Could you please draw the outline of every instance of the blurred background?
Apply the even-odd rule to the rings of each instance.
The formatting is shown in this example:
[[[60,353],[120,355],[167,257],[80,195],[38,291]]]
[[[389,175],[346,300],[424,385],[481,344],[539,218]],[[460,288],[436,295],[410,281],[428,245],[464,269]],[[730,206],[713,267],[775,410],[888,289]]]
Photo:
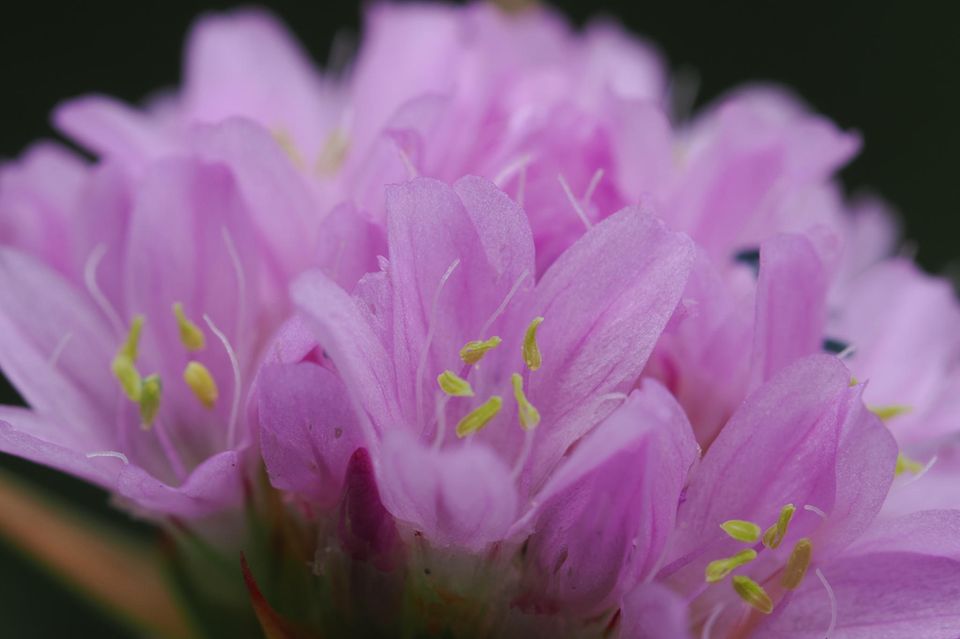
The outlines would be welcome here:
[[[957,223],[960,116],[960,30],[947,2],[940,6],[851,0],[842,3],[718,2],[554,1],[577,24],[598,13],[620,19],[631,29],[658,44],[674,70],[699,78],[698,106],[742,81],[773,80],[790,86],[844,128],[857,128],[866,140],[863,152],[841,175],[850,191],[870,190],[881,194],[902,213],[907,237],[918,244],[918,261],[930,271],[960,275]],[[14,158],[35,138],[54,136],[47,113],[60,99],[88,92],[106,93],[134,102],[155,90],[178,83],[181,43],[191,20],[200,12],[236,7],[237,2],[164,2],[143,0],[133,3],[18,3],[17,13],[5,14],[0,30],[0,158]],[[18,639],[78,636],[109,638],[132,637],[0,539],[0,636]],[[325,63],[335,34],[359,32],[362,2],[261,2],[272,9],[290,26],[319,64]],[[112,511],[105,494],[49,471],[0,455],[0,468],[57,493],[99,517],[130,528],[136,535],[151,535],[150,529]],[[0,377],[0,401],[17,403],[17,394]]]

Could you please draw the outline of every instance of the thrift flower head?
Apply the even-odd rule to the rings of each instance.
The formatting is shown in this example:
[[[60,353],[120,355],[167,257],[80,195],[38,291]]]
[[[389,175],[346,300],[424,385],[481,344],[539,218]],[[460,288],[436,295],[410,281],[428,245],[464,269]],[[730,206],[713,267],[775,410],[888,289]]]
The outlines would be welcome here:
[[[0,408],[0,449],[80,476],[112,491],[137,512],[179,524],[226,513],[227,530],[209,529],[214,560],[196,561],[194,538],[178,546],[200,582],[186,597],[243,620],[248,601],[229,595],[241,572],[217,581],[243,545],[245,582],[266,630],[331,636],[558,637],[956,637],[960,632],[960,449],[957,444],[960,309],[949,285],[896,256],[896,226],[883,204],[846,199],[834,176],[861,143],[779,87],[740,88],[693,115],[672,108],[676,97],[660,54],[610,21],[577,30],[543,6],[507,13],[491,5],[379,5],[370,7],[356,60],[344,70],[319,72],[275,18],[255,9],[204,17],[189,32],[182,87],[137,108],[101,95],[69,100],[53,113],[56,126],[98,157],[91,163],[52,143],[40,143],[0,170],[0,365],[30,406]]]

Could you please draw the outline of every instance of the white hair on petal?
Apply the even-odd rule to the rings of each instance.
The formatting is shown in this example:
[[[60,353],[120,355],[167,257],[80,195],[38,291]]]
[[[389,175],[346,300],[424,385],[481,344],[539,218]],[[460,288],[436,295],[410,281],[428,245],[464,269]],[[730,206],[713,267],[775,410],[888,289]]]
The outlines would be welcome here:
[[[920,471],[915,475],[895,488],[897,489],[901,489],[914,483],[922,478],[934,465],[938,461],[938,457],[935,454]]]
[[[587,204],[590,203],[595,192],[605,174],[604,168],[598,168],[592,177],[587,189],[583,197],[583,202]]]
[[[515,295],[524,281],[530,276],[530,272],[525,270],[516,281],[495,311],[486,321],[479,331],[479,339],[486,339],[486,334],[493,324],[503,313],[509,303]]]
[[[715,606],[711,612],[704,625],[701,634],[701,639],[710,639],[710,635],[714,624],[725,608],[725,604],[720,603]]]

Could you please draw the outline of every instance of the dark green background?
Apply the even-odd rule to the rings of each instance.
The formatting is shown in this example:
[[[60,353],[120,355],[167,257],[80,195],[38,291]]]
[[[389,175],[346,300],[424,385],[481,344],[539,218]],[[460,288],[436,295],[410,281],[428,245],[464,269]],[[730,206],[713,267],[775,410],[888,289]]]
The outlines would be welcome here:
[[[620,17],[630,28],[659,43],[674,67],[695,70],[700,76],[700,103],[748,79],[771,79],[790,85],[843,127],[859,128],[866,140],[864,152],[842,175],[851,190],[870,189],[882,194],[903,213],[907,235],[919,243],[918,260],[929,270],[955,272],[956,248],[960,95],[957,66],[960,61],[960,28],[947,3],[853,2],[569,2],[557,2],[578,22],[598,12]],[[178,79],[182,38],[193,16],[204,10],[231,7],[237,3],[211,2],[201,4],[157,2],[47,4],[42,2],[18,2],[16,12],[8,7],[0,22],[0,157],[14,157],[34,138],[53,135],[46,121],[50,108],[63,98],[93,90],[133,101]],[[0,542],[0,636],[18,638],[77,636],[106,638],[130,636]],[[357,32],[359,5],[348,2],[267,2],[284,18],[318,60],[324,60],[334,33],[344,28]],[[104,494],[51,472],[1,457],[0,466],[64,495],[101,516],[125,523],[125,519],[108,508]],[[6,403],[16,396],[3,384],[0,393]]]

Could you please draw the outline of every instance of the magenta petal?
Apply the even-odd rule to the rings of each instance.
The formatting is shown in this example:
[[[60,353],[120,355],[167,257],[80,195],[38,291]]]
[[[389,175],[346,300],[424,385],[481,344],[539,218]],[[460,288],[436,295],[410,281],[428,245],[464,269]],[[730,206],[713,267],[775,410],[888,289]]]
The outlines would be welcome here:
[[[691,428],[681,408],[666,390],[655,381],[648,381],[605,421],[581,441],[536,498],[539,505],[534,515],[534,531],[528,542],[526,587],[538,607],[551,608],[574,608],[592,613],[606,606],[626,587],[650,574],[660,562],[673,526],[682,488],[698,450]]]
[[[177,144],[157,126],[157,122],[122,102],[106,96],[90,95],[68,101],[58,106],[53,117],[56,127],[68,136],[97,154],[130,167],[142,167],[147,160],[177,150]]]
[[[268,365],[261,370],[257,379],[262,454],[271,482],[276,488],[300,494],[325,507],[333,506],[340,496],[347,463],[351,454],[363,443],[346,387],[336,375],[313,363]]]
[[[200,20],[194,25],[188,39],[184,73],[183,108],[187,119],[213,123],[234,116],[244,116],[309,145],[304,151],[312,153],[322,145],[323,137],[332,127],[332,116],[324,112],[324,107],[333,110],[337,103],[325,94],[319,74],[315,71],[308,56],[279,21],[265,12],[256,10],[241,10],[229,14],[210,16]]]
[[[372,461],[366,448],[358,448],[349,459],[344,479],[344,487],[338,529],[342,546],[354,560],[371,561],[381,570],[392,569],[397,554],[400,550],[400,540],[394,520],[382,504]]]
[[[476,551],[495,541],[503,539],[517,514],[518,500],[510,470],[494,453],[480,442],[470,446],[436,450],[419,442],[404,431],[389,432],[383,444],[379,474],[381,492],[384,505],[397,519],[422,532],[433,542],[441,546],[453,546]]]
[[[606,393],[628,391],[638,377],[683,292],[696,254],[688,237],[669,231],[657,218],[637,208],[627,208],[601,222],[562,255],[541,279],[536,288],[537,314],[546,318],[539,330],[540,349],[543,354],[543,367],[531,376],[530,395],[549,427],[539,432],[532,463],[534,487],[574,440],[609,412],[611,404],[601,398]]]
[[[328,351],[356,404],[365,439],[372,447],[377,440],[374,433],[402,423],[397,405],[393,366],[383,346],[369,324],[357,301],[319,271],[312,271],[302,276],[293,284],[291,294],[295,302],[305,315],[310,326],[315,330],[320,343]]]
[[[55,430],[60,424],[47,422],[31,411],[24,409],[13,409],[6,407],[0,407],[0,418],[14,422],[0,421],[0,451],[71,474],[111,490],[115,487],[118,474],[125,465],[123,458],[102,456],[88,457],[87,454],[101,452],[93,445],[54,443],[59,439]]]
[[[236,451],[227,451],[215,455],[205,460],[192,471],[183,484],[178,487],[171,486],[157,479],[142,469],[132,465],[125,466],[120,473],[117,490],[121,497],[130,500],[132,506],[148,515],[157,514],[172,515],[188,518],[197,518],[237,505],[243,494],[243,477],[240,454]]]
[[[621,611],[619,637],[623,639],[690,639],[688,612],[685,600],[664,586],[654,583],[642,583],[624,597],[621,604]]]
[[[829,637],[839,639],[901,639],[905,637],[922,637],[926,639],[954,639],[960,635],[960,561],[913,552],[884,552],[839,559],[824,567],[822,571],[836,598],[836,627]],[[831,608],[826,590],[815,576],[809,574],[784,610],[758,629],[756,636],[760,639],[821,639],[830,626]]]
[[[110,340],[111,326],[88,298],[47,266],[18,251],[2,248],[0,252],[0,363],[4,372],[31,406],[42,413],[51,415],[82,430],[94,441],[103,440],[105,432],[113,432],[107,416],[113,415],[118,387],[110,372],[110,365],[117,343]]]
[[[692,476],[685,501],[678,516],[678,535],[671,552],[676,557],[714,543],[717,556],[722,556],[731,542],[718,527],[728,519],[746,519],[766,526],[775,521],[782,506],[792,502],[799,511],[790,533],[799,537],[824,525],[815,541],[819,549],[835,551],[861,532],[877,513],[889,488],[897,451],[894,441],[876,418],[862,404],[859,387],[849,387],[850,374],[836,358],[816,354],[788,366],[750,396],[723,429]],[[827,513],[827,522],[802,508],[807,504]]]
[[[457,187],[464,195],[463,202],[455,189],[437,180],[420,178],[387,189],[388,233],[390,265],[387,271],[393,292],[394,342],[393,357],[397,372],[397,389],[407,420],[414,421],[431,409],[433,404],[417,406],[416,400],[431,397],[437,374],[457,364],[457,353],[467,341],[487,338],[478,334],[487,320],[524,273],[532,285],[532,239],[522,211],[491,184],[478,178],[469,178],[458,183]]]
[[[781,234],[763,243],[761,247],[759,277],[757,285],[755,326],[753,354],[754,387],[769,379],[773,374],[799,358],[819,351],[823,337],[826,311],[827,274],[814,246],[806,237],[799,235]]]

